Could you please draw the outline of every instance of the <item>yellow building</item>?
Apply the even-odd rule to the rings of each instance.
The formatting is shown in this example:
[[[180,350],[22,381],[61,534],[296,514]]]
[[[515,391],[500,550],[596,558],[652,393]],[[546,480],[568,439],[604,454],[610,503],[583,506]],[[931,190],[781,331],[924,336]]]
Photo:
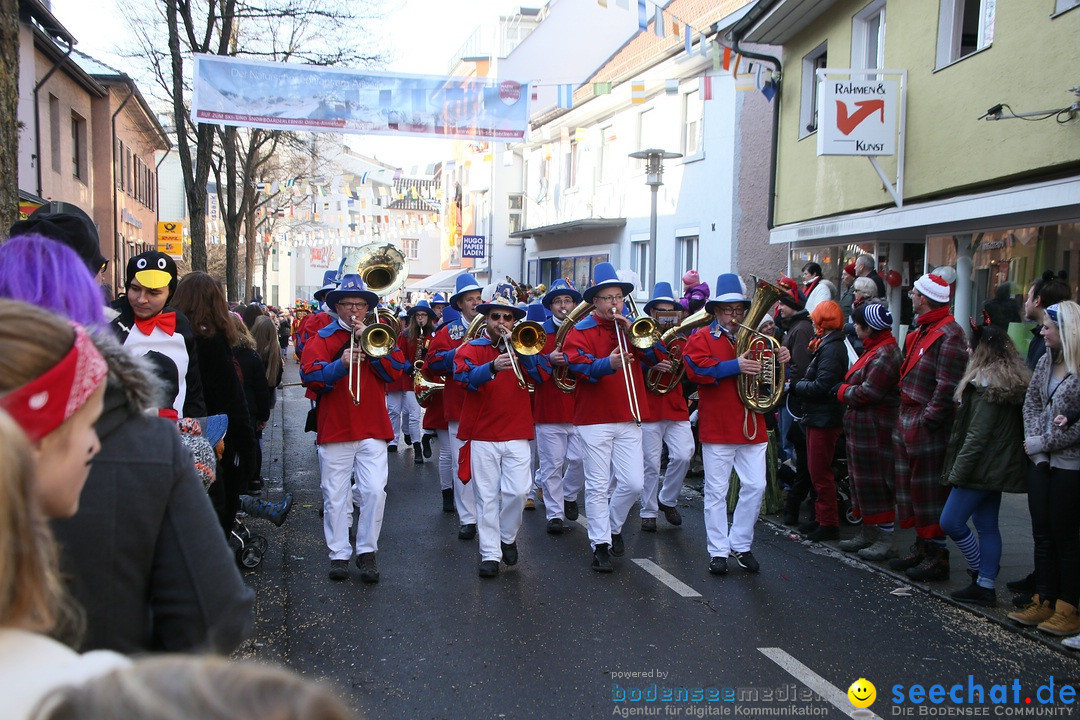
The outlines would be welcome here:
[[[1066,269],[1075,289],[1080,287],[1080,52],[1080,0],[760,0],[728,36],[737,46],[780,45],[781,76],[770,243],[790,244],[793,273],[810,259],[823,265],[827,277],[838,281],[841,267],[861,251],[876,255],[884,271],[897,270],[902,283],[889,294],[894,310],[906,301],[906,289],[923,271],[947,265],[957,268],[956,316],[978,315],[983,302],[1002,286],[1021,300],[1031,281],[1045,269]],[[896,154],[877,157],[878,173],[868,157],[819,155],[819,108],[822,132],[838,125],[847,129],[859,118],[846,115],[853,106],[817,102],[829,87],[815,82],[822,68],[828,80],[863,86],[882,79],[902,84],[896,103]],[[880,74],[839,72],[851,70],[883,70]]]

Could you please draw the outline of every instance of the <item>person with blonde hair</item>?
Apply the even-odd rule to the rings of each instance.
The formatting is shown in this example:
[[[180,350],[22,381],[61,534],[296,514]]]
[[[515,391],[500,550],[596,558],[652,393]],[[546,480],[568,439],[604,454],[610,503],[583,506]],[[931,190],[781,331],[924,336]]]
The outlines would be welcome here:
[[[1031,461],[1028,483],[1028,501],[1032,524],[1036,581],[1036,591],[1028,607],[1008,615],[1015,621],[1057,636],[1073,635],[1080,631],[1080,618],[1076,611],[1080,598],[1080,484],[1076,475],[1080,467],[1080,423],[1062,424],[1054,422],[1057,415],[1073,418],[1080,416],[1080,306],[1068,300],[1045,308],[1042,331],[1047,351],[1037,363],[1024,402],[1024,449]]]
[[[119,654],[96,652],[82,656],[49,635],[74,641],[81,632],[81,621],[59,578],[56,548],[45,518],[69,517],[78,510],[79,496],[100,445],[93,425],[102,411],[107,366],[84,330],[33,306],[9,300],[0,300],[0,690],[6,717],[24,718],[42,695],[64,682],[77,682],[126,662]]]
[[[73,687],[64,688],[48,698],[34,720],[112,720],[116,718],[155,718],[159,720],[265,720],[351,720],[356,717],[325,687],[306,680],[291,671],[250,662],[231,662],[216,656],[162,656],[139,659],[132,664]]]

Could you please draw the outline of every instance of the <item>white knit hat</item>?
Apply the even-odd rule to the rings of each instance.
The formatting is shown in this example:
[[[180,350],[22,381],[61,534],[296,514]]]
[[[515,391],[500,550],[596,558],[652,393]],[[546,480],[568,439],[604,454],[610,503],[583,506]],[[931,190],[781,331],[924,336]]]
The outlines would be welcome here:
[[[915,281],[914,288],[929,299],[939,303],[948,303],[950,296],[950,289],[949,285],[940,275],[929,273],[921,276]]]

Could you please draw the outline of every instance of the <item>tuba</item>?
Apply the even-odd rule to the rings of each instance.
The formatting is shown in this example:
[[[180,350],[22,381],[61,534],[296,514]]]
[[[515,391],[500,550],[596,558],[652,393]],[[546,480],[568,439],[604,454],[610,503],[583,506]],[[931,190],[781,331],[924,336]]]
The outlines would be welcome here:
[[[346,258],[342,274],[359,274],[367,289],[382,297],[392,294],[403,287],[408,277],[408,261],[402,251],[392,243],[371,242],[350,253]]]
[[[702,309],[697,312],[685,318],[676,326],[665,331],[660,338],[660,342],[667,351],[672,368],[668,373],[661,372],[653,368],[649,368],[645,380],[646,387],[651,391],[658,394],[666,394],[679,386],[685,374],[685,367],[682,362],[682,351],[687,339],[693,331],[700,327],[709,325],[715,317]]]
[[[756,291],[743,323],[736,323],[739,328],[736,334],[736,357],[750,351],[750,357],[761,362],[761,372],[756,375],[738,375],[738,388],[740,399],[748,410],[759,413],[771,412],[779,405],[784,388],[786,366],[779,359],[780,344],[774,337],[761,333],[756,329],[767,312],[778,300],[783,291],[767,281],[758,281]]]
[[[593,311],[594,307],[590,302],[582,301],[570,311],[558,329],[553,350],[561,352],[567,334],[574,325]],[[568,366],[553,366],[552,371],[552,382],[562,391],[568,393],[573,392],[576,386],[576,378],[570,376]]]

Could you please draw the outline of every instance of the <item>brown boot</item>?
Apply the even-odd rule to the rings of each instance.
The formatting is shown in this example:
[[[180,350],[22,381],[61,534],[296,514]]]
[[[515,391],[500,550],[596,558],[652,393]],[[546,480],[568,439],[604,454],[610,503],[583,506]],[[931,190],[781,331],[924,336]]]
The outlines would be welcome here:
[[[1061,600],[1057,600],[1054,614],[1048,619],[1041,623],[1036,627],[1042,631],[1057,636],[1073,635],[1080,631],[1080,616],[1077,611],[1077,607]]]
[[[912,580],[925,582],[945,580],[949,578],[949,549],[929,544],[923,560],[919,565],[909,569],[904,573]]]
[[[1018,610],[1008,614],[1009,618],[1025,626],[1036,626],[1048,620],[1055,614],[1050,605],[1049,600],[1042,600],[1038,594],[1035,594],[1029,604],[1021,610]]]
[[[889,562],[889,567],[894,570],[901,571],[907,570],[921,564],[926,554],[927,550],[925,541],[918,537],[912,546],[908,555],[894,559]]]

